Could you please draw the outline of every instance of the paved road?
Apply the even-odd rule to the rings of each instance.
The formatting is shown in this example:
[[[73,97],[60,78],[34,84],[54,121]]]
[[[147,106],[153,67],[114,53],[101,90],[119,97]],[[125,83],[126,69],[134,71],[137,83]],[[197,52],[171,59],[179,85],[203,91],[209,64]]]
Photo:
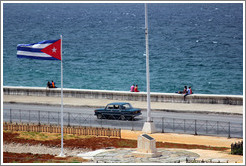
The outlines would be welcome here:
[[[228,136],[228,134],[232,137],[242,137],[242,131],[243,115],[232,115],[210,114],[188,113],[169,112],[157,111],[152,111],[152,116],[158,132],[169,132],[186,133],[195,134],[193,133],[208,135],[213,135]],[[52,124],[60,124],[60,106],[31,105],[23,104],[16,104],[4,103],[3,108],[4,109],[3,114],[4,121],[23,122],[39,123]],[[142,116],[137,118],[133,121],[111,120],[104,119],[100,120],[95,117],[93,108],[85,107],[64,107],[64,125],[76,125],[118,128],[126,129],[141,130],[144,122],[146,121],[146,111],[142,111]]]
[[[183,103],[173,103],[155,102],[151,102],[151,109],[154,110],[158,110],[174,112],[198,113],[209,113],[226,114],[230,114],[243,115],[243,106],[241,105],[237,105],[215,104],[211,104],[189,103],[191,104]],[[3,98],[4,103],[11,103],[34,104],[51,105],[55,105],[59,106],[61,101],[61,98],[57,97],[37,96],[33,96],[11,95],[4,95]],[[121,100],[99,99],[80,98],[66,97],[68,98],[63,98],[63,102],[64,106],[68,106],[85,107],[85,106],[92,107],[104,107],[107,103],[116,102],[120,101]],[[146,101],[131,101],[129,102],[133,105],[132,106],[146,110],[147,106]]]
[[[152,117],[165,117],[174,118],[189,119],[206,120],[223,121],[238,122],[242,123],[243,121],[243,115],[235,115],[223,114],[225,115],[220,114],[216,114],[210,113],[212,114],[194,113],[171,112],[157,111],[152,111],[151,113]],[[41,111],[53,111],[57,112],[61,111],[59,106],[55,106],[47,105],[49,106],[42,105],[18,104],[4,103],[3,108],[6,109],[30,110]],[[79,113],[85,114],[89,114],[93,115],[94,113],[94,108],[86,107],[64,107],[64,112]],[[142,111],[143,115],[143,117],[146,117],[146,111]]]

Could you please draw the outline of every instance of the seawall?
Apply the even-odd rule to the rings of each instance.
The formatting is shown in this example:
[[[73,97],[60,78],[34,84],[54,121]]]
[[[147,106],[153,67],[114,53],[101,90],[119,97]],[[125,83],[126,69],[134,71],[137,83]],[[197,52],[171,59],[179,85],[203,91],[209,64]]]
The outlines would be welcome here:
[[[184,101],[184,95],[180,94],[170,93],[157,93],[151,92],[151,102],[158,102],[181,103],[191,103],[214,104],[218,104],[239,105],[243,105],[243,95],[224,95],[198,94],[194,94],[186,96]],[[117,91],[99,90],[77,89],[73,89],[63,88],[63,96],[71,98],[78,98],[101,99],[106,99],[124,101],[147,101],[146,92],[137,92]],[[50,89],[42,87],[25,87],[3,86],[3,95],[10,95],[33,96],[42,96],[57,97],[61,95],[61,88]]]

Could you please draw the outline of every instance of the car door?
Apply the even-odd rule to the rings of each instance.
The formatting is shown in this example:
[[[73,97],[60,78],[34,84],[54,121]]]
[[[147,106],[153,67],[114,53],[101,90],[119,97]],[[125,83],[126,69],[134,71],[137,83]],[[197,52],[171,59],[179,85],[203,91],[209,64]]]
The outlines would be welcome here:
[[[121,112],[120,105],[114,105],[113,114],[112,114],[114,119],[117,119],[121,114]]]
[[[110,104],[108,104],[105,110],[104,114],[105,118],[109,118],[108,117],[112,115],[110,114],[112,114],[114,109],[114,105]]]

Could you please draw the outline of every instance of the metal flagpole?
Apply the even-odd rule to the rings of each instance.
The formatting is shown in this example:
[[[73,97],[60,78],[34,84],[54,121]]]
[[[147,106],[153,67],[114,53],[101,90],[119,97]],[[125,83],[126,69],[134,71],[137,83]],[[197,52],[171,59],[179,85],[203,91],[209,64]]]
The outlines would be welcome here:
[[[149,70],[149,52],[148,37],[148,22],[147,9],[147,5],[145,2],[145,28],[146,44],[146,73],[147,89],[147,122],[151,122],[151,113],[150,108],[151,110],[150,101],[150,85]]]
[[[145,2],[145,29],[146,45],[146,76],[147,92],[147,120],[144,124],[142,131],[146,133],[152,133],[156,132],[155,125],[151,119],[151,115],[150,94],[150,83],[149,66],[149,52],[148,35],[148,20],[147,9],[147,5]]]
[[[64,157],[65,156],[63,152],[63,64],[62,60],[63,62],[62,55],[62,35],[60,35],[61,43],[61,152],[59,156],[62,157]]]

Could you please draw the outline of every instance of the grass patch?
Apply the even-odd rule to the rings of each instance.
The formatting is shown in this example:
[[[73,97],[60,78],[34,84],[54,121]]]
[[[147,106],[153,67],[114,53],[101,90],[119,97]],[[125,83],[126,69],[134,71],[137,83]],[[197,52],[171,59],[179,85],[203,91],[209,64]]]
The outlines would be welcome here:
[[[59,134],[48,133],[36,132],[18,132],[19,134],[20,135],[16,138],[19,138],[31,140],[36,140],[41,141],[52,140],[57,139],[57,138]]]
[[[119,140],[117,143],[120,148],[136,148],[137,146],[137,141],[133,140]]]
[[[15,132],[19,134],[20,135],[16,138],[26,139],[30,140],[45,141],[52,140],[61,139],[61,134],[59,133],[50,133],[38,132],[34,132],[18,131],[20,132]],[[84,139],[94,137],[92,136],[75,135],[71,134],[64,134],[63,136],[64,140],[79,139]],[[10,132],[8,131],[3,131],[6,132]]]

